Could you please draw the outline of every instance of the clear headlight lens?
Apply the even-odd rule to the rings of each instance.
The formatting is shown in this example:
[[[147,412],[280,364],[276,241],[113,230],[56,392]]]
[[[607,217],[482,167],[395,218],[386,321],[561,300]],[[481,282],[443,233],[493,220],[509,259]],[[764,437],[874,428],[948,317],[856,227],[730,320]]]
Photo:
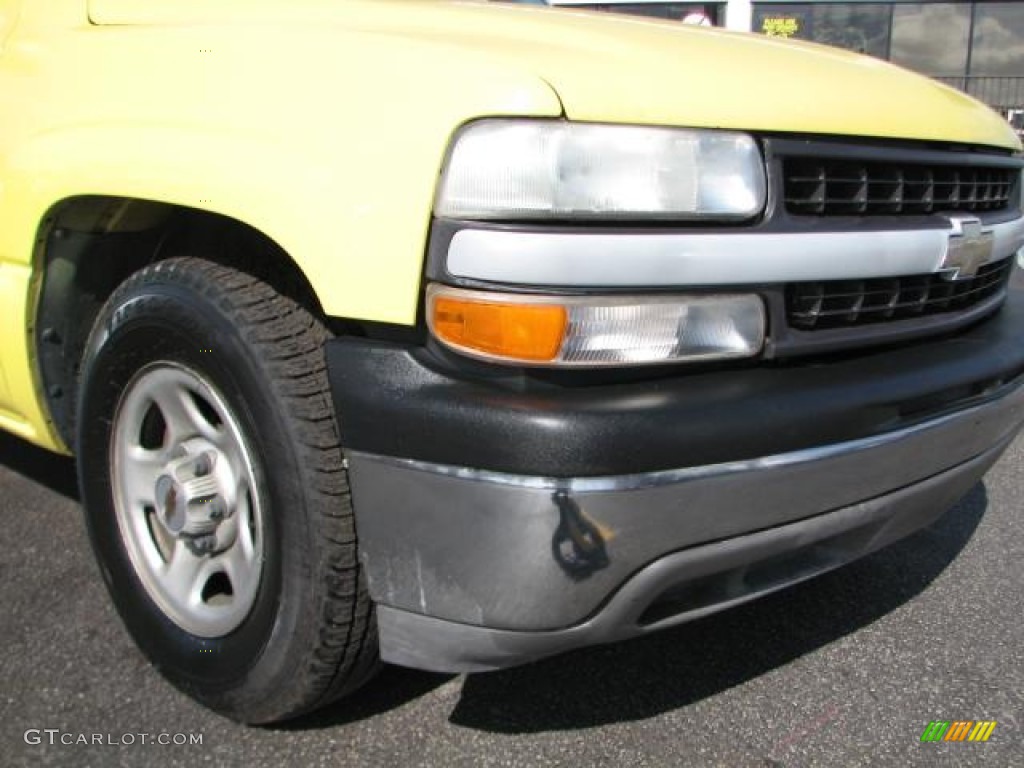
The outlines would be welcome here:
[[[456,136],[441,183],[435,209],[438,216],[469,219],[531,218],[744,219],[758,214],[765,206],[766,186],[764,164],[755,140],[747,134],[724,131],[578,123],[521,119],[492,119],[471,123]]]
[[[622,366],[749,357],[759,353],[764,343],[766,325],[763,302],[754,294],[684,295],[667,297],[631,296],[556,297],[466,290],[431,284],[427,292],[427,320],[433,335],[446,345],[470,356],[497,362],[564,367]]]

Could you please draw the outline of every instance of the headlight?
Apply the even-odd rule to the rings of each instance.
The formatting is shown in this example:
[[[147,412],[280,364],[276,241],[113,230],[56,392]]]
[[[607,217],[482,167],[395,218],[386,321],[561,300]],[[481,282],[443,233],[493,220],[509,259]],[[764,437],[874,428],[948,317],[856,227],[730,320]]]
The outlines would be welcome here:
[[[493,119],[471,123],[456,136],[442,180],[434,212],[439,216],[464,219],[609,218],[648,219],[746,219],[758,214],[766,204],[765,166],[752,136],[733,132],[515,119]]]
[[[766,324],[763,302],[753,294],[650,296],[623,296],[561,297],[466,290],[433,284],[427,290],[427,322],[436,339],[463,354],[494,362],[561,367],[597,367],[748,358],[759,353],[764,343]]]

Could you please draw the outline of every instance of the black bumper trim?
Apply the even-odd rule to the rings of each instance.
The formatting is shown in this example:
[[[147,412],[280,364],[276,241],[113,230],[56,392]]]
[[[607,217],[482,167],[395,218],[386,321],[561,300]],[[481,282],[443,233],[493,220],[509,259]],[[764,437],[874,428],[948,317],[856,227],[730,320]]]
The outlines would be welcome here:
[[[423,348],[352,338],[338,338],[327,344],[327,363],[345,447],[384,456],[527,475],[575,477],[646,472],[750,459],[868,437],[909,426],[925,419],[990,399],[1024,372],[1024,290],[1011,286],[1004,306],[995,316],[957,335],[926,340],[913,345],[787,365],[715,370],[681,370],[676,376],[622,384],[561,386],[516,373],[491,381],[454,371]]]

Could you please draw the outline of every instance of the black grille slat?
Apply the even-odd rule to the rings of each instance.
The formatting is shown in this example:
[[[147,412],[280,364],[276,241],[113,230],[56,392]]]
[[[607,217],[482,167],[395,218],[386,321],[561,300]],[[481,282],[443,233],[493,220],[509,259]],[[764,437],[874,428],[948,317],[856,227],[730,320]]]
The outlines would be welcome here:
[[[798,172],[794,174],[792,178],[787,177],[786,190],[787,206],[791,203],[789,196],[793,196],[793,202],[801,206],[808,213],[820,214],[825,212],[825,203],[826,191],[824,166],[810,162],[802,164]]]
[[[786,309],[789,326],[801,330],[815,330],[853,327],[865,324],[918,317],[922,315],[965,310],[1002,292],[1012,271],[1013,258],[981,266],[975,276],[953,281],[941,274],[918,275],[898,277],[792,283],[786,287]]]
[[[787,157],[784,161],[784,201],[790,213],[809,215],[848,215],[925,214],[937,211],[967,211],[976,212],[1007,209],[1011,201],[1015,169],[943,165],[906,165],[811,158]]]

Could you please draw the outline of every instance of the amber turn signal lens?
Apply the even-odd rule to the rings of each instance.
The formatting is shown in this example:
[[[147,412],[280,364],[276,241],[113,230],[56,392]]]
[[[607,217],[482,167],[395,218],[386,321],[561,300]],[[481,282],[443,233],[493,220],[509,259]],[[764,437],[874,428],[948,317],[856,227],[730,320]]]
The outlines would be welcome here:
[[[635,366],[688,361],[737,359],[756,356],[764,346],[767,325],[763,301],[757,294],[659,295],[655,296],[609,295],[551,295],[502,293],[431,284],[426,289],[426,321],[435,338],[454,351],[496,363],[559,367]]]
[[[550,304],[513,304],[439,295],[434,297],[430,308],[433,332],[441,340],[455,347],[488,355],[534,362],[545,362],[554,360],[560,351],[567,327],[567,310],[562,306]]]

